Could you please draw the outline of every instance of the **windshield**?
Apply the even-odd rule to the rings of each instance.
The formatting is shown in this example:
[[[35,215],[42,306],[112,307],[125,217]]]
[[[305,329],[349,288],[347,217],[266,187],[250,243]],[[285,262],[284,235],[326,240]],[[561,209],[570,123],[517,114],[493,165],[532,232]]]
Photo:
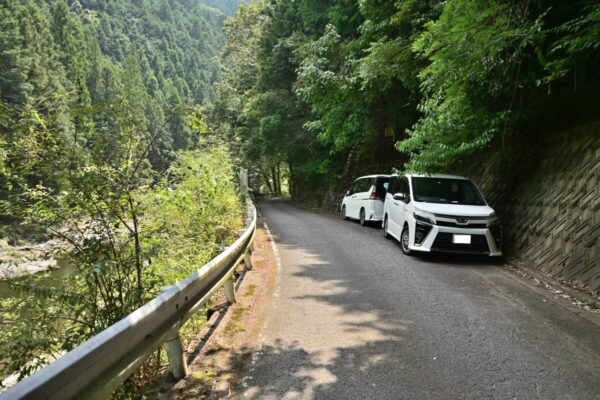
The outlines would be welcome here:
[[[412,177],[412,182],[413,194],[415,201],[421,202],[436,203],[458,204],[465,205],[485,205],[485,202],[481,195],[474,185],[469,180],[461,179],[434,178],[430,177]]]

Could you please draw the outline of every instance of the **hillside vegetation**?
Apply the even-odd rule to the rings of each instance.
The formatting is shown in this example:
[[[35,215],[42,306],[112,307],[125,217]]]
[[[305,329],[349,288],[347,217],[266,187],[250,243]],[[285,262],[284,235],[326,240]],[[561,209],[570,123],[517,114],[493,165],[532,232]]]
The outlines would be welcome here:
[[[261,183],[273,190],[277,185],[279,167],[289,166],[290,188],[296,199],[316,197],[324,189],[336,186],[351,163],[368,165],[387,160],[396,161],[397,168],[430,172],[440,171],[472,154],[493,146],[499,147],[516,136],[539,135],[598,116],[598,91],[600,84],[600,5],[586,0],[569,1],[543,0],[514,2],[499,0],[451,0],[443,2],[414,0],[381,1],[309,0],[259,0],[240,9],[234,18],[226,23],[227,45],[223,57],[225,81],[219,84],[212,119],[213,126],[236,144],[236,149],[253,165],[258,165]]]
[[[28,246],[29,242],[50,240],[61,245],[42,257],[57,257],[68,269],[61,283],[51,280],[48,273],[10,280],[11,295],[3,291],[0,306],[0,380],[14,373],[21,379],[111,325],[159,294],[160,287],[183,279],[218,253],[222,239],[232,242],[242,226],[243,207],[236,183],[237,172],[225,144],[209,136],[201,107],[215,97],[214,85],[222,75],[219,55],[226,41],[221,26],[238,1],[222,2],[223,10],[197,0],[6,0],[0,6],[0,267],[12,244]],[[135,391],[158,373],[162,361],[159,354],[128,381],[126,387]]]

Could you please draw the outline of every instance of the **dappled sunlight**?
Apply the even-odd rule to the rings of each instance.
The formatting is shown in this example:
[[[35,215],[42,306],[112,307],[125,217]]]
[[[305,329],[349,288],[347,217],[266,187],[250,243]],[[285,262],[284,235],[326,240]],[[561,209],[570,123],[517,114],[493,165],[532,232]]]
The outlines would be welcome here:
[[[388,375],[390,380],[396,379],[394,371],[409,370],[409,361],[403,362],[394,358],[388,353],[375,350],[384,349],[391,343],[384,341],[378,341],[368,345],[359,345],[339,348],[334,357],[325,363],[319,362],[321,358],[318,354],[309,353],[296,346],[265,346],[261,349],[262,354],[260,362],[262,368],[269,370],[269,379],[264,380],[251,374],[244,381],[243,398],[254,399],[336,398],[355,397],[360,393],[369,394],[369,398],[377,398],[388,397],[389,387],[377,387],[376,383],[371,381],[372,376]],[[286,369],[274,368],[281,365],[288,365]]]
[[[364,285],[368,280],[360,275],[373,273],[367,269],[358,269],[354,267],[359,260],[345,259],[341,250],[334,261],[315,242],[303,242],[300,232],[292,239],[280,234],[275,226],[273,232],[281,256],[285,261],[280,287],[282,297],[273,302],[273,314],[266,324],[261,340],[253,355],[254,361],[247,371],[243,381],[243,398],[256,399],[333,398],[361,397],[392,398],[389,386],[378,383],[383,380],[408,382],[414,379],[414,370],[410,368],[412,350],[404,335],[414,323],[409,319],[390,314],[382,304],[372,300],[374,288]],[[296,219],[295,215],[281,214],[280,219]]]
[[[269,320],[265,326],[240,390],[244,398],[257,399],[365,399],[425,398],[430,399],[501,397],[512,394],[520,398],[535,398],[535,394],[560,392],[564,378],[547,369],[547,361],[565,353],[551,348],[548,357],[539,351],[547,341],[558,344],[560,332],[527,329],[540,317],[528,312],[532,297],[523,297],[522,288],[484,260],[458,256],[454,257],[429,256],[413,258],[404,256],[395,242],[382,240],[377,231],[347,223],[337,218],[315,214],[276,201],[263,204],[261,208],[267,214],[282,261],[282,271],[279,287],[281,296],[274,300]],[[582,394],[595,385],[584,375],[562,371]],[[532,387],[525,375],[546,383],[543,389]]]

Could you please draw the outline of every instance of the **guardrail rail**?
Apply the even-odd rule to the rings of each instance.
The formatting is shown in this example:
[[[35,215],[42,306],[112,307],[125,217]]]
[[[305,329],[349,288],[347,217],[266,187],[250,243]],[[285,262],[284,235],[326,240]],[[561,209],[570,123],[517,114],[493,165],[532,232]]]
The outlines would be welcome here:
[[[179,329],[210,297],[212,293],[223,285],[229,303],[235,302],[234,285],[234,272],[237,265],[243,261],[247,269],[253,268],[250,257],[256,226],[256,210],[253,204],[247,201],[248,213],[246,228],[234,243],[183,281],[163,289],[163,293],[126,317],[9,389],[0,395],[0,400],[29,400],[105,399],[124,381],[156,350],[165,342],[172,374],[179,379],[186,375],[187,370]]]

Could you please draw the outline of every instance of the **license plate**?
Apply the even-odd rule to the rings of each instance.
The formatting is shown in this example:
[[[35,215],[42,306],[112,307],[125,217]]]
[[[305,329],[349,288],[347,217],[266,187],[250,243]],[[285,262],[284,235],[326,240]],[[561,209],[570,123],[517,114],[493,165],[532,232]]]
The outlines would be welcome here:
[[[471,242],[471,235],[462,235],[454,234],[453,237],[453,243],[456,244],[470,244]]]

